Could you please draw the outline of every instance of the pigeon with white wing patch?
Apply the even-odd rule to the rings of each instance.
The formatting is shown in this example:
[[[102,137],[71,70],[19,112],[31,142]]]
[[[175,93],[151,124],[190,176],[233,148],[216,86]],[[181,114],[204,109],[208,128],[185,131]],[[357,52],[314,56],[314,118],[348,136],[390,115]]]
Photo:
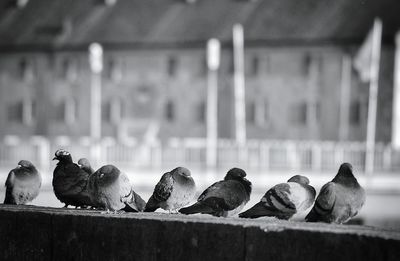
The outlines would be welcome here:
[[[311,207],[314,201],[316,193],[315,189],[309,185],[309,180],[306,176],[296,175],[291,178],[285,183],[280,183],[269,189],[259,202],[251,208],[244,212],[239,214],[239,217],[244,218],[256,218],[265,216],[276,217],[280,219],[289,219],[296,214],[304,211]]]

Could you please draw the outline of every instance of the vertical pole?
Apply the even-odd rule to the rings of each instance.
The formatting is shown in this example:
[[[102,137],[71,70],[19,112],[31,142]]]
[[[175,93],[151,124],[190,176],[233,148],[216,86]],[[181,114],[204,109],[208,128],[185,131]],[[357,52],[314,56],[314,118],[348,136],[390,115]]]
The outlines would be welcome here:
[[[341,84],[340,113],[339,141],[344,141],[348,139],[349,129],[349,116],[351,89],[351,79],[352,63],[350,55],[345,54],[342,58]]]
[[[89,59],[91,71],[91,81],[90,118],[90,133],[92,142],[91,151],[91,159],[98,164],[100,160],[101,156],[100,146],[101,132],[101,87],[102,83],[101,74],[103,67],[103,49],[101,45],[97,43],[92,43],[89,47]]]
[[[234,97],[235,119],[235,133],[236,141],[239,147],[245,145],[246,141],[246,134],[245,95],[245,90],[244,67],[244,41],[243,28],[241,24],[236,24],[233,26],[233,30],[234,68]]]
[[[392,129],[392,144],[393,148],[398,149],[400,149],[400,31],[398,32],[397,32],[395,41],[396,43],[395,57],[394,78],[393,104],[393,108]]]
[[[310,131],[309,132],[310,138],[318,140],[320,135],[319,134],[317,114],[318,98],[318,89],[319,65],[318,61],[315,57],[311,57],[311,59],[308,70],[308,79],[309,93],[308,97],[307,116],[307,123]]]
[[[372,174],[374,170],[375,139],[376,125],[377,101],[378,88],[379,74],[380,54],[381,48],[381,42],[382,24],[379,19],[375,19],[373,29],[371,59],[370,76],[369,97],[368,114],[367,129],[366,152],[365,171],[370,174]]]
[[[218,132],[218,125],[217,121],[218,111],[217,104],[218,106],[218,70],[220,63],[220,42],[216,39],[210,39],[207,44],[207,64],[208,68],[207,91],[207,135],[206,160],[206,164],[208,168],[216,168],[217,164],[217,154]]]

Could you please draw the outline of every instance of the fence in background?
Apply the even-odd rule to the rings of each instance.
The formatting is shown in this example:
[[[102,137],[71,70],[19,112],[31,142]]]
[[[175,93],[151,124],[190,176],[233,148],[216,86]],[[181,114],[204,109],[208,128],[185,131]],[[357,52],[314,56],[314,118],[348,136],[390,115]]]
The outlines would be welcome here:
[[[274,140],[249,140],[245,146],[239,147],[235,142],[228,140],[220,140],[218,144],[218,168],[226,169],[235,166],[239,166],[246,169],[268,171],[294,171],[298,170],[309,171],[336,171],[341,162],[350,162],[359,171],[364,171],[365,151],[365,144],[360,142],[297,141],[287,140],[282,141]],[[190,139],[171,139],[165,143],[157,143],[150,145],[142,145],[138,143],[122,144],[111,138],[104,138],[100,144],[101,158],[93,166],[97,166],[101,164],[110,163],[129,168],[168,168],[180,165],[196,168],[206,168],[206,149],[204,140]],[[27,159],[32,161],[39,169],[48,170],[55,151],[60,147],[70,151],[75,161],[82,157],[90,157],[90,141],[86,138],[74,141],[62,137],[51,141],[42,137],[33,137],[27,140],[23,140],[17,137],[6,137],[0,144],[0,167],[10,167],[15,166],[19,159]],[[394,150],[391,146],[378,143],[376,147],[374,167],[376,172],[395,172],[400,173],[400,150]]]

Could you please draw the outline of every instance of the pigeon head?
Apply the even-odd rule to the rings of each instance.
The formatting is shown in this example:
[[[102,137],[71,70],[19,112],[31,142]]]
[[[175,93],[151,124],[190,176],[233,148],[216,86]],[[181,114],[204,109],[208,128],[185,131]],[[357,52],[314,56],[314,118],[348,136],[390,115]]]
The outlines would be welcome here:
[[[29,169],[33,169],[34,167],[34,166],[30,161],[26,160],[20,160],[18,163],[18,167],[28,168]]]
[[[77,164],[82,167],[91,168],[91,166],[89,160],[86,158],[82,158],[78,160]]]
[[[246,173],[243,169],[237,168],[231,168],[227,173],[224,179],[226,180],[233,179],[237,180],[240,179],[245,179],[246,175]]]
[[[286,182],[294,182],[305,185],[308,185],[310,182],[308,178],[304,176],[298,175],[296,175],[292,177]]]
[[[191,174],[190,170],[184,167],[178,167],[174,169],[170,172],[172,173],[176,173],[183,176],[188,177],[192,176],[191,175]]]
[[[342,163],[340,167],[337,174],[333,180],[333,181],[338,182],[339,182],[350,184],[355,182],[351,182],[356,180],[353,174],[353,168],[351,164],[349,163]],[[349,182],[351,183],[348,183]]]
[[[63,149],[60,149],[55,152],[55,158],[54,156],[53,160],[57,160],[64,162],[72,162],[72,158],[71,154],[67,151]]]
[[[243,169],[237,168],[231,168],[227,173],[224,179],[225,180],[235,180],[240,182],[244,187],[249,196],[250,194],[252,189],[252,185],[250,181],[245,178],[247,174],[246,173]]]
[[[113,182],[118,179],[120,172],[120,170],[116,167],[113,165],[104,165],[106,166],[102,166],[98,171],[97,169],[96,173],[95,173],[99,180],[100,184],[109,184]]]

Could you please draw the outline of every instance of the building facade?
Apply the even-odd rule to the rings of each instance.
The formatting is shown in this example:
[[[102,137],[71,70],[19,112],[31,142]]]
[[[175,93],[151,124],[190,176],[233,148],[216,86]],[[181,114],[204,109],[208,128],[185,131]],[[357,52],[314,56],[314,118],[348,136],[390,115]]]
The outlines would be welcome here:
[[[218,137],[232,139],[235,134],[232,36],[232,25],[238,23],[243,24],[245,33],[245,80],[246,126],[248,139],[339,140],[364,141],[366,133],[368,98],[368,84],[361,82],[353,66],[344,68],[344,60],[351,62],[371,26],[374,16],[383,16],[384,32],[379,85],[377,129],[377,141],[390,142],[391,127],[394,52],[393,35],[400,26],[400,20],[391,10],[396,1],[387,1],[383,4],[374,1],[365,7],[340,1],[325,7],[317,1],[306,0],[307,10],[298,10],[299,6],[291,4],[281,4],[277,1],[241,1],[225,0],[216,2],[207,0],[191,1],[119,1],[73,1],[68,5],[61,1],[28,1],[20,7],[19,1],[11,1],[0,8],[0,126],[0,137],[11,135],[25,136],[40,135],[49,137],[66,136],[77,138],[90,135],[90,94],[91,74],[87,51],[90,43],[98,42],[104,46],[104,66],[102,74],[102,135],[118,137],[132,136],[141,139],[147,136],[163,140],[173,137],[184,138],[206,138],[207,81],[206,42],[211,37],[219,39],[222,43],[221,64],[218,74]],[[342,137],[340,133],[343,83],[349,86],[345,104],[348,132]],[[347,24],[352,18],[351,10],[357,6],[363,10],[353,17],[357,24]],[[292,14],[293,24],[287,25],[280,15]],[[334,7],[336,11],[331,17],[323,17],[327,10]],[[334,28],[328,23],[330,19],[336,21]],[[376,5],[376,15],[370,12]],[[344,72],[351,76],[344,80]],[[277,14],[270,14],[271,7]]]

